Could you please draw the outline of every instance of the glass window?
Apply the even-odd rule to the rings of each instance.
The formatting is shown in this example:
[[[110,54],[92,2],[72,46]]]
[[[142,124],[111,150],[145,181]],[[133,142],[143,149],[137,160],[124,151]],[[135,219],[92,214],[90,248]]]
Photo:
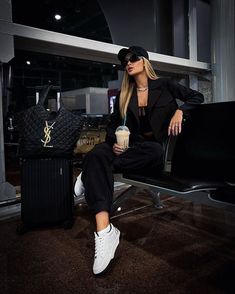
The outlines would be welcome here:
[[[83,0],[78,1],[74,0],[65,1],[61,0],[44,0],[38,1],[20,0],[22,1],[12,0],[12,8],[13,22],[47,30],[58,32],[75,36],[82,37],[105,42],[112,43],[110,32],[104,15],[97,1],[91,0]]]
[[[40,85],[51,84],[60,86],[62,92],[89,87],[108,88],[108,82],[117,79],[117,70],[119,66],[92,61],[65,57],[61,56],[25,51],[17,50],[14,58],[10,63],[12,70],[12,80],[11,82],[13,91],[12,94],[12,100],[16,105],[18,109],[19,109],[25,106],[28,107],[35,103],[35,87]],[[25,97],[21,97],[20,92],[24,93]]]

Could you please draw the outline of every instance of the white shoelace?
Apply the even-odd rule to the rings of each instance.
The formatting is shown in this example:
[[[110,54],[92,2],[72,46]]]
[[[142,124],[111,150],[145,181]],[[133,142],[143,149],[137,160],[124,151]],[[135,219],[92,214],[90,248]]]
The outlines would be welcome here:
[[[101,256],[102,258],[104,251],[104,240],[105,238],[101,236],[96,235],[95,240],[95,258],[98,258],[96,257]]]

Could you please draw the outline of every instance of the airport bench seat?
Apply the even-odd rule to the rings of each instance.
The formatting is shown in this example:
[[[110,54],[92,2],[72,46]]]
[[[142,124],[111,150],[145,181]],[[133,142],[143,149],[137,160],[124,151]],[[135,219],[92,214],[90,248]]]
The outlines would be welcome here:
[[[213,190],[219,188],[227,187],[228,184],[224,182],[212,181],[206,181],[202,179],[199,179],[185,178],[173,175],[169,172],[162,172],[162,173],[155,177],[151,176],[152,177],[147,177],[139,175],[129,174],[123,175],[123,178],[144,183],[152,186],[161,188],[162,190],[166,189],[166,191],[170,190],[173,191],[177,191],[180,193],[187,193],[195,191]]]
[[[235,145],[233,136],[234,130],[235,101],[230,102],[225,102],[199,105],[195,109],[190,111],[189,115],[184,124],[181,134],[175,139],[169,139],[166,147],[165,162],[170,160],[171,166],[170,170],[165,170],[158,174],[149,176],[136,174],[119,174],[115,176],[116,180],[133,186],[150,190],[155,203],[158,207],[162,207],[160,200],[160,194],[166,194],[185,198],[198,203],[222,207],[230,210],[235,211],[235,174],[234,170],[235,164]],[[126,199],[124,193],[114,201],[114,208],[121,204],[121,198]]]

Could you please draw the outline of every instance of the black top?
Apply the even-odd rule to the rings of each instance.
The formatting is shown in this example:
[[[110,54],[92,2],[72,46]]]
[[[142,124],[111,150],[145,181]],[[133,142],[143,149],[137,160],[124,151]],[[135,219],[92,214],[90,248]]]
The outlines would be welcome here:
[[[143,140],[152,141],[154,141],[154,137],[153,134],[149,121],[148,115],[148,111],[147,106],[143,107],[139,107],[139,114],[140,130],[140,134],[143,138]]]

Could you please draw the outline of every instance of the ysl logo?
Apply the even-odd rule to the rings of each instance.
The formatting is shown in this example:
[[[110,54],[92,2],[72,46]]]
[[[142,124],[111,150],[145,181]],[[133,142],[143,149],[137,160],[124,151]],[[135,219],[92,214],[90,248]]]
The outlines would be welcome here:
[[[41,142],[45,144],[42,146],[52,148],[54,147],[51,145],[47,145],[51,140],[51,129],[53,129],[53,124],[54,126],[55,122],[51,125],[49,126],[47,121],[45,121],[45,125],[46,125],[44,128],[44,140],[41,139]]]

